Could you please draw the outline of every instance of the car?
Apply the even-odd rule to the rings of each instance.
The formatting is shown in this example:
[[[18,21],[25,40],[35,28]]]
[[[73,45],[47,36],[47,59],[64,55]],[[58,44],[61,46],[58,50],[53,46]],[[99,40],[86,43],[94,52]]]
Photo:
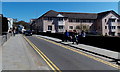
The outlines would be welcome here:
[[[24,35],[27,36],[32,36],[32,31],[30,30],[26,30],[25,32],[24,30]]]

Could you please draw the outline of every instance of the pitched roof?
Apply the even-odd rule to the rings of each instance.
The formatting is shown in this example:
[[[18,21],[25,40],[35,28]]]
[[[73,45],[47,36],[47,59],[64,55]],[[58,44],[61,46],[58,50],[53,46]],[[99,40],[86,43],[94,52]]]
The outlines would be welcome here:
[[[51,10],[42,15],[43,18],[43,16],[46,17],[56,17],[58,14],[58,12]]]
[[[100,19],[104,17],[110,13],[116,14],[115,15],[119,18],[120,18],[120,14],[119,16],[115,11],[111,10],[110,11],[106,11],[104,12],[98,13],[98,17],[96,18]]]
[[[97,14],[95,13],[78,13],[66,12],[58,12],[61,14],[66,17],[70,18],[74,18],[85,19],[96,19],[97,18]]]
[[[58,14],[60,14],[64,16],[64,17],[71,18],[85,19],[100,19],[104,17],[111,12],[115,14],[119,17],[120,17],[117,13],[113,11],[113,10],[99,13],[81,13],[67,12],[57,12],[53,10],[51,10],[47,12],[40,17],[40,18],[43,17],[57,17]]]

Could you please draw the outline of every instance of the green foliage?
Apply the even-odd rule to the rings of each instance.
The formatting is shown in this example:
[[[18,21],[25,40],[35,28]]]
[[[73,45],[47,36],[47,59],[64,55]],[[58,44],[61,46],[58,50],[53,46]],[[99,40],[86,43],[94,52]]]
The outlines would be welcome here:
[[[21,25],[25,27],[25,29],[30,29],[30,23],[28,23],[24,21],[17,21],[19,22],[15,22],[13,23],[15,27],[16,26]]]
[[[76,25],[76,29],[78,29],[82,31],[83,30],[87,32],[89,31],[90,26],[89,25],[81,24],[77,26]]]

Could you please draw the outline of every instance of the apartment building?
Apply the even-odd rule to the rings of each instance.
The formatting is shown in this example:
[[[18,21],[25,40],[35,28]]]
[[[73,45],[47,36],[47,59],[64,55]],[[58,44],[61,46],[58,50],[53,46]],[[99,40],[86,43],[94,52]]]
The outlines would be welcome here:
[[[120,36],[120,17],[115,11],[111,10],[112,11],[107,11],[99,13],[81,13],[65,12],[58,12],[51,10],[47,12],[40,17],[36,19],[31,23],[32,29],[38,32],[49,32],[58,33],[65,32],[66,29],[67,31],[72,32],[74,30],[78,31],[78,32],[82,30],[85,30],[89,32],[96,32],[97,34],[104,35],[116,36]]]

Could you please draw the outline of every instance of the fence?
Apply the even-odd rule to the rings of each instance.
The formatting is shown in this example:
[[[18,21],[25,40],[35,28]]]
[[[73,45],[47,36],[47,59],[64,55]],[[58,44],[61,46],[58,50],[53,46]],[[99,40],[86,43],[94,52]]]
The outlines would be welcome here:
[[[120,37],[115,37],[101,36],[87,36],[84,38],[80,38],[79,42],[82,44],[90,45],[93,46],[106,49],[114,51],[120,52],[120,44],[119,46],[120,42],[119,44],[120,40]],[[63,34],[55,33],[49,33],[39,32],[38,35],[42,35],[56,38],[63,40],[64,40],[64,35]]]

